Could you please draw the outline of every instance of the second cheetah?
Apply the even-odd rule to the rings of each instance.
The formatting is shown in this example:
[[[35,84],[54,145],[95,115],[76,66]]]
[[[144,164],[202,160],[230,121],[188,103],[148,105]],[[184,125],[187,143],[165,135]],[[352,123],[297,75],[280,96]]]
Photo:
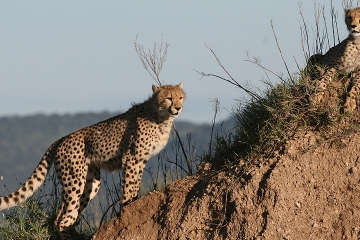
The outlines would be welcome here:
[[[134,104],[127,112],[77,131],[62,138],[53,143],[45,153],[37,167],[27,181],[17,190],[8,196],[0,197],[0,210],[15,206],[29,198],[40,186],[44,181],[53,163],[54,163],[58,179],[62,185],[62,203],[54,223],[62,239],[72,239],[67,231],[75,222],[78,216],[98,192],[100,185],[100,169],[111,171],[122,169],[122,175],[123,197],[120,204],[126,204],[134,200],[137,196],[144,168],[150,157],[158,153],[167,143],[173,122],[182,110],[185,97],[182,83],[176,85],[152,86],[153,94],[149,99],[140,104]]]
[[[360,92],[360,7],[352,9],[345,9],[345,22],[350,35],[339,44],[331,48],[325,55],[318,54],[314,55],[310,60],[326,67],[325,73],[317,83],[315,91],[316,91],[310,98],[310,103],[318,103],[323,101],[325,91],[329,82],[332,81],[336,73],[346,73],[354,72],[355,76],[352,82],[352,87],[348,94],[344,105],[345,111],[352,112],[356,107],[357,98]]]

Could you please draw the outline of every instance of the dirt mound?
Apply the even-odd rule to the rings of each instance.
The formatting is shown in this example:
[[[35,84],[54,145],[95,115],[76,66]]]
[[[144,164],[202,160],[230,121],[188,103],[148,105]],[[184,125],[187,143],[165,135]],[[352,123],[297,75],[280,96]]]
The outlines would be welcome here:
[[[344,138],[337,138],[325,141],[319,146],[316,133],[309,133],[303,136],[288,142],[282,154],[277,154],[260,166],[254,167],[245,178],[238,175],[229,169],[191,177],[177,181],[168,186],[163,192],[154,192],[132,203],[124,208],[120,216],[114,218],[100,228],[92,239],[278,239],[360,239],[360,134],[356,133]]]

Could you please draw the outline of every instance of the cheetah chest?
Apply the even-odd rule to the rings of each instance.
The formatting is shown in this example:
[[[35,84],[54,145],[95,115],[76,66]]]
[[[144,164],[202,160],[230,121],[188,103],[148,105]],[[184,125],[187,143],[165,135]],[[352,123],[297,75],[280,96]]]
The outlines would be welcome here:
[[[325,64],[329,66],[336,66],[336,68],[342,72],[347,73],[355,71],[359,69],[360,63],[360,46],[359,46],[353,42],[348,40],[345,40],[344,42],[330,50],[329,51],[325,56]]]
[[[151,134],[152,136],[152,142],[151,146],[150,153],[151,156],[155,155],[161,151],[165,146],[166,145],[169,138],[171,128],[169,127],[163,128],[159,127],[156,131]]]

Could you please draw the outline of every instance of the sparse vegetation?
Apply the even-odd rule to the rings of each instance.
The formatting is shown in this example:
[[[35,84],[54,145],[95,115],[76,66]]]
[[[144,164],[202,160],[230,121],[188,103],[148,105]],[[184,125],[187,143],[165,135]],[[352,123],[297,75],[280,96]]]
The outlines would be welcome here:
[[[55,234],[56,231],[48,228],[54,224],[51,224],[49,214],[46,207],[44,208],[41,203],[37,201],[36,197],[30,199],[16,208],[8,214],[5,215],[5,218],[0,226],[0,235],[1,239],[49,239],[51,235]]]
[[[200,73],[203,77],[208,76],[216,77],[239,88],[247,93],[250,98],[238,102],[233,114],[236,120],[236,124],[233,131],[226,134],[216,134],[214,128],[219,107],[217,100],[214,101],[214,116],[210,142],[202,155],[197,156],[195,149],[196,143],[192,143],[191,134],[188,134],[185,145],[176,131],[178,141],[171,146],[173,151],[173,159],[163,152],[158,156],[158,165],[156,169],[149,167],[145,170],[150,174],[151,180],[150,185],[142,185],[140,194],[144,195],[150,191],[162,189],[172,181],[196,173],[195,168],[199,162],[209,162],[213,165],[213,169],[230,168],[240,166],[237,171],[243,174],[252,166],[262,163],[277,152],[281,152],[288,141],[297,136],[311,130],[317,131],[319,139],[326,139],[346,134],[358,128],[359,114],[344,114],[341,105],[345,95],[348,82],[348,76],[339,76],[339,81],[334,81],[327,91],[327,101],[322,105],[312,107],[309,103],[309,97],[314,91],[314,80],[322,70],[320,66],[310,64],[303,70],[299,66],[299,73],[291,75],[283,58],[288,75],[284,77],[275,73],[263,66],[259,58],[248,57],[247,61],[256,65],[275,76],[280,83],[276,84],[269,81],[264,83],[267,87],[265,91],[259,93],[247,89],[236,81],[223,65],[213,49],[209,48],[216,60],[227,75],[227,78],[212,74]],[[30,200],[23,205],[6,214],[4,219],[0,224],[0,237],[5,239],[22,238],[41,239],[48,238],[57,232],[51,228],[58,201],[57,197],[43,200],[43,196],[60,196],[56,189],[55,193],[47,194],[40,191]],[[331,6],[331,26],[329,31],[325,21],[324,8],[320,7],[315,13],[315,47],[311,47],[309,28],[304,19],[302,29],[304,56],[307,61],[312,54],[323,53],[332,41],[335,46],[339,40],[337,29],[337,13]],[[103,215],[97,225],[86,218],[81,225],[82,232],[86,232],[85,237],[91,235],[96,227],[119,212],[118,206],[120,187],[114,179],[111,187],[108,178],[104,181],[107,189],[106,198],[108,205],[102,207]],[[166,57],[168,44],[166,42],[164,50],[162,41],[160,45],[159,55],[156,54],[156,43],[153,50],[146,52],[142,46],[135,43],[135,47],[143,65],[157,83],[161,85],[159,75]],[[40,219],[37,221],[26,221],[31,218]],[[325,27],[322,31],[320,26]]]
[[[349,82],[349,76],[338,76],[338,81],[333,81],[326,94],[327,99],[322,105],[312,106],[309,102],[309,97],[314,91],[314,83],[323,71],[322,66],[310,64],[303,70],[299,66],[299,73],[290,74],[285,60],[282,55],[281,49],[278,44],[279,53],[283,60],[286,71],[289,74],[285,77],[265,67],[257,57],[252,58],[248,56],[246,61],[254,64],[276,78],[278,83],[271,83],[270,78],[265,82],[266,90],[261,92],[255,92],[247,89],[240,84],[236,80],[227,70],[213,49],[209,48],[219,65],[226,73],[227,78],[213,74],[198,72],[204,77],[214,77],[231,84],[244,91],[250,97],[237,103],[237,107],[233,111],[236,121],[235,131],[227,136],[217,137],[213,148],[213,154],[204,154],[202,160],[211,162],[215,168],[219,168],[242,165],[241,172],[244,173],[252,166],[260,164],[275,153],[283,151],[287,141],[310,130],[317,131],[319,139],[327,139],[348,133],[358,128],[358,113],[349,114],[343,113],[343,102]],[[337,11],[330,5],[331,26],[326,26],[325,7],[315,8],[315,30],[314,34],[315,46],[311,48],[309,27],[303,17],[303,23],[301,27],[303,39],[303,47],[305,59],[309,59],[311,55],[323,53],[330,47],[339,43],[337,27],[338,18]],[[277,38],[272,21],[271,26],[274,32],[274,37],[277,44]],[[352,5],[348,1],[344,1],[344,6]],[[301,8],[299,15],[303,16]]]
[[[59,203],[60,189],[56,188],[59,185],[53,172],[46,180],[43,187],[25,202],[14,208],[2,213],[3,220],[0,223],[0,239],[48,239],[52,236],[57,236],[56,231],[54,227],[53,222],[56,216],[56,212]]]

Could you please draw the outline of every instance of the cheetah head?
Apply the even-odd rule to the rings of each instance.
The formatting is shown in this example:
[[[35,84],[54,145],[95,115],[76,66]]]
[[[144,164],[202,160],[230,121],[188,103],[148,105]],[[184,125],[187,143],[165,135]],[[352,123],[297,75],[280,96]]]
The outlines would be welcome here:
[[[173,85],[164,85],[159,87],[155,85],[152,86],[153,93],[153,97],[155,98],[157,104],[157,108],[161,117],[166,118],[175,118],[182,112],[184,100],[185,100],[185,94],[183,90],[183,83],[181,83],[175,86]]]
[[[360,7],[352,9],[346,9],[345,12],[345,21],[348,29],[350,33],[354,38],[360,37]]]

